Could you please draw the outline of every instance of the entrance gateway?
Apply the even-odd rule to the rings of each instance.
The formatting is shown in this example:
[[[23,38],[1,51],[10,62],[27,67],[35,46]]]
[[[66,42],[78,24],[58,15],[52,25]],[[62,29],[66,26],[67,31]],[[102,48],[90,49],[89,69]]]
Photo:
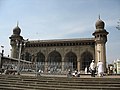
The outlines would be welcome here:
[[[105,70],[106,68],[106,45],[108,32],[104,29],[105,24],[100,18],[96,21],[95,25],[96,29],[93,33],[94,38],[85,38],[67,39],[63,39],[45,40],[30,40],[26,42],[25,41],[23,37],[23,36],[20,35],[21,31],[21,30],[18,25],[13,29],[13,33],[10,37],[10,44],[12,48],[11,55],[11,57],[15,58],[19,58],[19,49],[21,45],[21,56],[20,58],[27,61],[31,61],[33,63],[38,63],[38,67],[42,67],[43,72],[47,72],[52,69],[51,68],[55,69],[56,68],[61,71],[65,71],[68,69],[76,70],[80,71],[84,71],[85,67],[89,67],[90,63],[91,63],[92,59],[94,59],[96,63],[100,60],[104,63]]]

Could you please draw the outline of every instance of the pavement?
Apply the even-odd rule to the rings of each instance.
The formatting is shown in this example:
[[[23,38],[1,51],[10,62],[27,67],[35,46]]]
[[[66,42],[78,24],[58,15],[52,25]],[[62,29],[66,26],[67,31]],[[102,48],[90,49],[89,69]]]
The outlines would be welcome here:
[[[82,74],[81,73],[80,78],[120,78],[120,75],[106,75],[102,77],[100,77],[96,75],[95,77],[91,77],[91,75],[87,74]],[[67,77],[67,75],[61,75],[49,74],[41,74],[41,76],[48,77]],[[20,75],[27,76],[38,76],[34,73],[35,74],[31,73],[33,74],[27,73],[29,74],[25,73]]]

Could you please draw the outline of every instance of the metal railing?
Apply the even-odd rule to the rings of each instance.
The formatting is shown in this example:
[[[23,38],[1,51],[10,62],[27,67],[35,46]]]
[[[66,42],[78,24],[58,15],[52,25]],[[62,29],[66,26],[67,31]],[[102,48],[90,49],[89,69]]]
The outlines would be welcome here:
[[[38,63],[20,63],[19,67],[20,73],[25,72],[23,73],[27,72],[25,73],[29,72],[33,72],[37,74],[38,71],[41,70],[41,73],[50,74],[64,74],[68,72],[68,70],[73,70],[73,63],[67,62],[63,63],[65,64],[63,65],[60,63],[54,63],[56,62],[51,63],[47,63],[47,66],[45,63],[41,62],[36,62]],[[4,63],[2,66],[2,68],[6,69],[10,69],[8,68],[16,70],[18,69],[17,65],[18,67],[17,63]]]

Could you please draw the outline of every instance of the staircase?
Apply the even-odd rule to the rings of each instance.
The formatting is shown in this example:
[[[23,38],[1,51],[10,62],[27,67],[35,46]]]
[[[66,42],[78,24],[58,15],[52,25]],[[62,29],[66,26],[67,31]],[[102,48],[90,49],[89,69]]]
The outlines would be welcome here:
[[[11,75],[0,75],[0,90],[120,90],[120,78],[75,78],[59,77],[41,76],[37,77],[33,76]]]

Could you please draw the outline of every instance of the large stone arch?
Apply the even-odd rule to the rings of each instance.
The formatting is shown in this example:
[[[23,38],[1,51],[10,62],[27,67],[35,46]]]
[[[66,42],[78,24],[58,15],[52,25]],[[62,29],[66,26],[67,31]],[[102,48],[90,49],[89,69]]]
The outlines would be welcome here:
[[[48,54],[48,58],[47,61],[51,63],[53,62],[58,63],[56,62],[61,63],[62,62],[62,58],[59,52],[55,50],[53,51],[52,52]]]
[[[25,54],[24,59],[27,61],[31,61],[32,57],[32,56],[29,52],[25,52],[24,56]]]
[[[61,71],[62,67],[61,65],[62,63],[62,58],[59,52],[55,50],[53,51],[52,52],[48,54],[47,63],[48,61],[47,66],[48,66],[47,70],[51,72],[51,73]]]
[[[63,61],[70,63],[74,64],[73,65],[73,68],[72,66],[73,70],[76,70],[77,68],[77,58],[76,54],[71,51],[69,52],[65,55],[65,60]]]
[[[37,58],[36,61],[39,62],[45,62],[45,56],[42,52],[38,52],[37,54]]]
[[[38,52],[36,55],[37,68],[43,71],[45,70],[45,56],[42,52]]]
[[[81,54],[81,63],[80,67],[81,65],[81,70],[85,70],[85,67],[89,67],[91,62],[93,58],[93,57],[92,53],[87,50]]]

